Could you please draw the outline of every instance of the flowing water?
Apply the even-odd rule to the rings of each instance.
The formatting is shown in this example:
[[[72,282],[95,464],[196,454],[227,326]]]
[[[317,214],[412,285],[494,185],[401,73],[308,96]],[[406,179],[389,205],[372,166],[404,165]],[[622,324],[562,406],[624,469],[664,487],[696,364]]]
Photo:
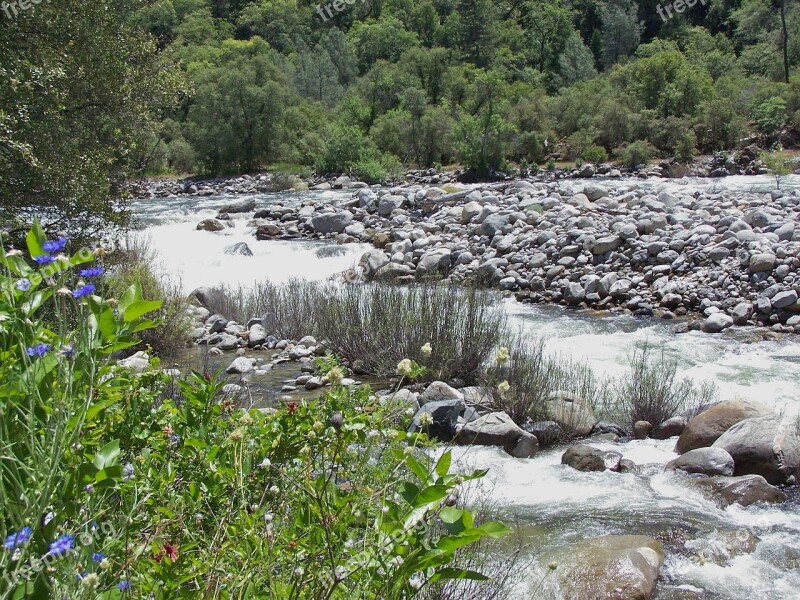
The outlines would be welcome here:
[[[621,452],[640,466],[643,474],[582,473],[559,464],[563,449],[543,452],[532,459],[517,460],[493,448],[456,448],[453,453],[462,467],[489,468],[482,496],[491,500],[505,521],[515,523],[532,553],[540,556],[550,550],[588,537],[609,534],[639,534],[657,537],[668,551],[655,599],[699,598],[715,600],[800,598],[800,500],[796,495],[783,505],[719,508],[691,488],[681,474],[664,472],[663,465],[674,457],[674,440],[644,440],[621,445],[609,443],[595,445]],[[767,401],[783,411],[800,414],[800,342],[791,337],[761,341],[759,332],[742,327],[718,336],[694,332],[675,336],[671,322],[625,316],[603,316],[560,308],[523,305],[509,299],[503,302],[513,325],[546,339],[550,351],[586,361],[600,373],[611,375],[624,371],[632,348],[648,343],[678,360],[681,375],[717,382],[722,398],[739,397]],[[233,215],[234,227],[217,234],[194,230],[199,220],[212,217],[231,197],[220,196],[201,198],[168,198],[136,201],[132,208],[140,224],[140,232],[160,254],[161,268],[187,290],[219,284],[243,285],[262,280],[282,282],[292,277],[325,280],[354,265],[368,246],[354,243],[332,254],[324,241],[256,241],[246,218]],[[736,177],[723,180],[688,180],[676,182],[619,181],[615,184],[683,191],[770,191],[775,180],[765,177]],[[277,203],[292,205],[309,200],[332,202],[349,197],[349,192],[259,194],[258,208]],[[520,577],[520,597],[529,597],[547,568],[539,563]],[[244,241],[254,253],[251,257],[225,254],[225,248]],[[782,188],[800,188],[800,177],[785,178]],[[550,597],[548,579],[535,596]],[[578,191],[582,183],[568,181],[558,185]],[[284,376],[275,372],[270,383]]]

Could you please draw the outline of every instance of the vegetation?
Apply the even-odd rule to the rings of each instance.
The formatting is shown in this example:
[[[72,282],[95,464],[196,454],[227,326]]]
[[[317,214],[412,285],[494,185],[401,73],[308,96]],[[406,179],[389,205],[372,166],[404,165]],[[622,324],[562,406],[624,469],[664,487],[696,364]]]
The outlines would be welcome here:
[[[6,541],[0,557],[0,597],[246,597],[321,599],[412,599],[449,580],[485,581],[486,576],[459,565],[459,550],[483,539],[503,537],[509,530],[497,522],[479,522],[455,500],[460,484],[483,477],[483,472],[454,474],[449,451],[432,460],[422,451],[426,437],[394,429],[368,388],[334,387],[319,401],[284,404],[271,413],[219,401],[224,381],[198,371],[176,384],[155,368],[137,376],[118,367],[110,355],[138,344],[134,335],[156,326],[146,316],[160,308],[160,303],[144,300],[136,284],[114,301],[101,297],[89,279],[102,277],[89,250],[61,259],[64,240],[48,240],[37,225],[28,236],[28,247],[38,266],[32,269],[21,254],[0,249],[0,456],[1,537]],[[62,314],[67,304],[78,316],[77,327],[52,330],[42,327],[41,312]]]

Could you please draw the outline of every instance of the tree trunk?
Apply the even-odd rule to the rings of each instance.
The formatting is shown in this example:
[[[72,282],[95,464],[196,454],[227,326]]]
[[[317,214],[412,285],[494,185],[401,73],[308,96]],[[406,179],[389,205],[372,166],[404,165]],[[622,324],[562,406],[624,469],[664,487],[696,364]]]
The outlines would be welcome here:
[[[780,11],[782,28],[783,38],[783,54],[784,70],[785,82],[789,84],[789,70],[788,47],[788,33],[786,21],[785,0],[780,0]]]

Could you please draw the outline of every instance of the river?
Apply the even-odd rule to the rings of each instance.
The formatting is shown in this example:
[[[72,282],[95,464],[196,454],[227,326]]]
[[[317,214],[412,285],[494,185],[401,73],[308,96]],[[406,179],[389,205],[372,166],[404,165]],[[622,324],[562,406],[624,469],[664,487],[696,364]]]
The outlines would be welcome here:
[[[515,523],[534,554],[591,536],[623,533],[651,535],[666,543],[667,557],[654,599],[700,598],[718,600],[800,598],[800,504],[796,495],[786,503],[777,506],[720,509],[685,484],[685,478],[663,470],[663,465],[674,457],[674,440],[597,445],[613,448],[640,465],[643,475],[579,472],[560,465],[561,450],[544,451],[531,460],[512,459],[499,450],[484,448],[459,448],[453,451],[462,466],[489,468],[484,493],[508,521]],[[723,399],[737,397],[761,400],[775,405],[778,410],[800,414],[800,342],[792,338],[759,342],[755,330],[738,327],[719,336],[694,332],[675,336],[671,322],[625,316],[602,316],[555,307],[530,306],[503,300],[513,325],[546,339],[548,350],[586,361],[599,372],[612,375],[625,369],[627,356],[636,345],[651,344],[677,359],[682,376],[716,381]],[[326,243],[307,241],[256,241],[245,217],[234,215],[233,227],[217,234],[194,230],[200,220],[213,217],[230,196],[198,198],[166,198],[135,201],[131,207],[143,235],[159,254],[160,267],[187,290],[219,284],[244,285],[260,280],[280,282],[296,277],[322,281],[354,265],[369,246],[354,243],[333,255],[321,250]],[[614,182],[618,185],[651,186],[655,191],[673,188],[765,190],[775,188],[772,177],[734,177],[723,180],[645,181]],[[271,203],[297,204],[308,200],[334,202],[351,196],[347,191],[263,194],[256,197],[260,208]],[[758,540],[752,553],[732,551],[729,538],[751,533]],[[519,578],[521,597],[531,593],[545,567],[539,566]],[[225,254],[225,248],[244,241],[254,253],[251,257]],[[786,177],[783,187],[800,188],[800,177]],[[536,596],[550,597],[546,585]],[[560,182],[563,187],[583,185],[575,182]]]

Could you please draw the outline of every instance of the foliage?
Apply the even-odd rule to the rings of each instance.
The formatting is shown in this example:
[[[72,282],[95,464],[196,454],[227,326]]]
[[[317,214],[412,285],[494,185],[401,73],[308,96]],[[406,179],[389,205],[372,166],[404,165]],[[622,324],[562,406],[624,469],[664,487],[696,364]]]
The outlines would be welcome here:
[[[791,160],[780,156],[776,153],[763,153],[759,156],[765,165],[772,173],[776,181],[776,188],[780,189],[782,178],[794,172],[794,162]]]
[[[650,143],[643,140],[637,140],[614,152],[621,162],[625,165],[632,168],[645,164],[654,156],[654,149]]]
[[[157,598],[253,596],[312,599],[410,599],[447,580],[486,580],[485,576],[458,563],[461,550],[481,540],[502,537],[510,530],[498,522],[480,521],[455,501],[461,484],[481,478],[485,472],[454,474],[449,450],[429,459],[424,436],[390,428],[388,415],[367,388],[334,387],[318,401],[289,402],[270,412],[232,405],[221,394],[224,382],[207,373],[194,372],[177,383],[155,369],[136,376],[114,364],[112,353],[138,343],[132,336],[155,325],[144,317],[161,303],[143,300],[138,286],[132,286],[114,303],[76,280],[75,270],[95,258],[89,250],[31,269],[21,255],[0,249],[0,394],[4,419],[0,420],[0,498],[4,507],[0,532],[9,550],[0,554],[0,597],[117,597],[139,595]],[[54,331],[42,327],[38,313],[48,307],[58,312],[70,303],[79,316],[77,328]],[[28,236],[29,253],[43,264],[62,242],[48,239],[37,225]]]

